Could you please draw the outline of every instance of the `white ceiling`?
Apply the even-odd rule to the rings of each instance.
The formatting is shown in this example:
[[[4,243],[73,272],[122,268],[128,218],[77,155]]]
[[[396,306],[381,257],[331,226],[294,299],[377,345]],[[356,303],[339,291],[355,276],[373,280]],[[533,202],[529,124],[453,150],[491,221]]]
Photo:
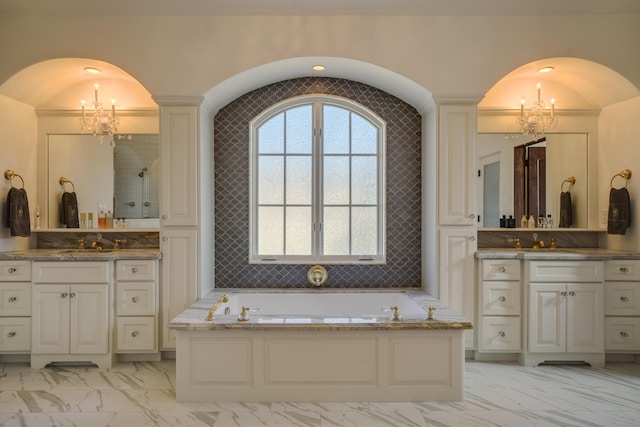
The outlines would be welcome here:
[[[287,15],[310,14],[335,15],[349,14],[382,15],[506,15],[618,14],[640,13],[640,0],[538,0],[534,1],[518,0],[129,0],[1,0],[0,5],[0,13],[89,14],[197,15],[202,14],[231,15]]]

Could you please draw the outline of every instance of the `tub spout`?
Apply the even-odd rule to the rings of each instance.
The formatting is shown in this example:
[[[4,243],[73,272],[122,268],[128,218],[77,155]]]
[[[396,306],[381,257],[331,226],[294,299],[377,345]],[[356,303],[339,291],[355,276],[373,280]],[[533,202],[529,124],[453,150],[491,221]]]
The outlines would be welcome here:
[[[388,308],[382,308],[383,311],[391,311],[393,312],[390,320],[397,321],[401,320],[401,317],[399,313],[399,309],[397,305],[395,305]]]
[[[214,312],[218,309],[220,305],[229,301],[229,297],[227,294],[223,294],[214,304],[209,311],[207,317],[204,319],[207,321],[212,321]]]

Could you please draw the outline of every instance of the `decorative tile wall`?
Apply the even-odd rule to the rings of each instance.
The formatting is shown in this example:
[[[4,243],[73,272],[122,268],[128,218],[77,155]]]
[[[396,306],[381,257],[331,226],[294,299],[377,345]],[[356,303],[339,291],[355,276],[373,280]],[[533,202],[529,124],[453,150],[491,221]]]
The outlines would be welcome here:
[[[387,213],[387,263],[383,265],[326,265],[330,278],[324,287],[337,288],[413,288],[421,286],[421,116],[414,108],[386,92],[355,81],[331,78],[300,78],[275,83],[248,93],[233,101],[219,111],[214,120],[215,222],[215,285],[219,288],[299,288],[310,287],[306,279],[307,265],[252,265],[248,263],[249,243],[249,122],[257,115],[277,102],[296,96],[311,94],[327,94],[351,99],[374,111],[387,122]]]

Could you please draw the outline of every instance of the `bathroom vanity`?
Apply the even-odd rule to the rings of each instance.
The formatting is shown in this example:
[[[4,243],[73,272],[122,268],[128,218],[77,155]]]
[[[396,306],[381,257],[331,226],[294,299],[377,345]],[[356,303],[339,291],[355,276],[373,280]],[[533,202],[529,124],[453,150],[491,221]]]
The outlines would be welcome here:
[[[110,367],[116,355],[154,360],[159,358],[158,347],[159,291],[158,266],[161,255],[158,249],[131,249],[100,252],[95,250],[53,249],[33,249],[24,251],[0,253],[0,292],[2,308],[0,320],[0,357],[9,360],[27,356],[30,360],[32,368],[41,368],[51,362],[91,362],[102,368]]]
[[[605,357],[640,354],[640,331],[638,326],[640,298],[640,254],[600,249],[499,249],[480,249],[476,254],[478,273],[477,290],[478,296],[478,346],[475,358],[482,360],[516,358],[527,367],[547,362],[585,362],[593,366],[604,366]]]

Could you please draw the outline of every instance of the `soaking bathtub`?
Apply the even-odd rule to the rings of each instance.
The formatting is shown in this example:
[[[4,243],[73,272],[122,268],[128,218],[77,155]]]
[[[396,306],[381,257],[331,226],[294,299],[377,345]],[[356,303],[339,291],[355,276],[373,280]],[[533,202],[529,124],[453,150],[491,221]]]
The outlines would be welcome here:
[[[251,292],[230,289],[223,292],[215,291],[200,299],[170,322],[170,327],[176,334],[176,399],[183,402],[206,401],[316,401],[463,401],[464,355],[464,331],[472,327],[470,322],[445,307],[437,300],[419,291],[340,291],[328,290],[286,291],[282,290]],[[219,306],[210,322],[205,319],[209,310],[223,294],[229,295],[229,301]],[[426,320],[428,306],[437,307],[433,320]],[[242,307],[250,307],[246,318],[241,317]]]

